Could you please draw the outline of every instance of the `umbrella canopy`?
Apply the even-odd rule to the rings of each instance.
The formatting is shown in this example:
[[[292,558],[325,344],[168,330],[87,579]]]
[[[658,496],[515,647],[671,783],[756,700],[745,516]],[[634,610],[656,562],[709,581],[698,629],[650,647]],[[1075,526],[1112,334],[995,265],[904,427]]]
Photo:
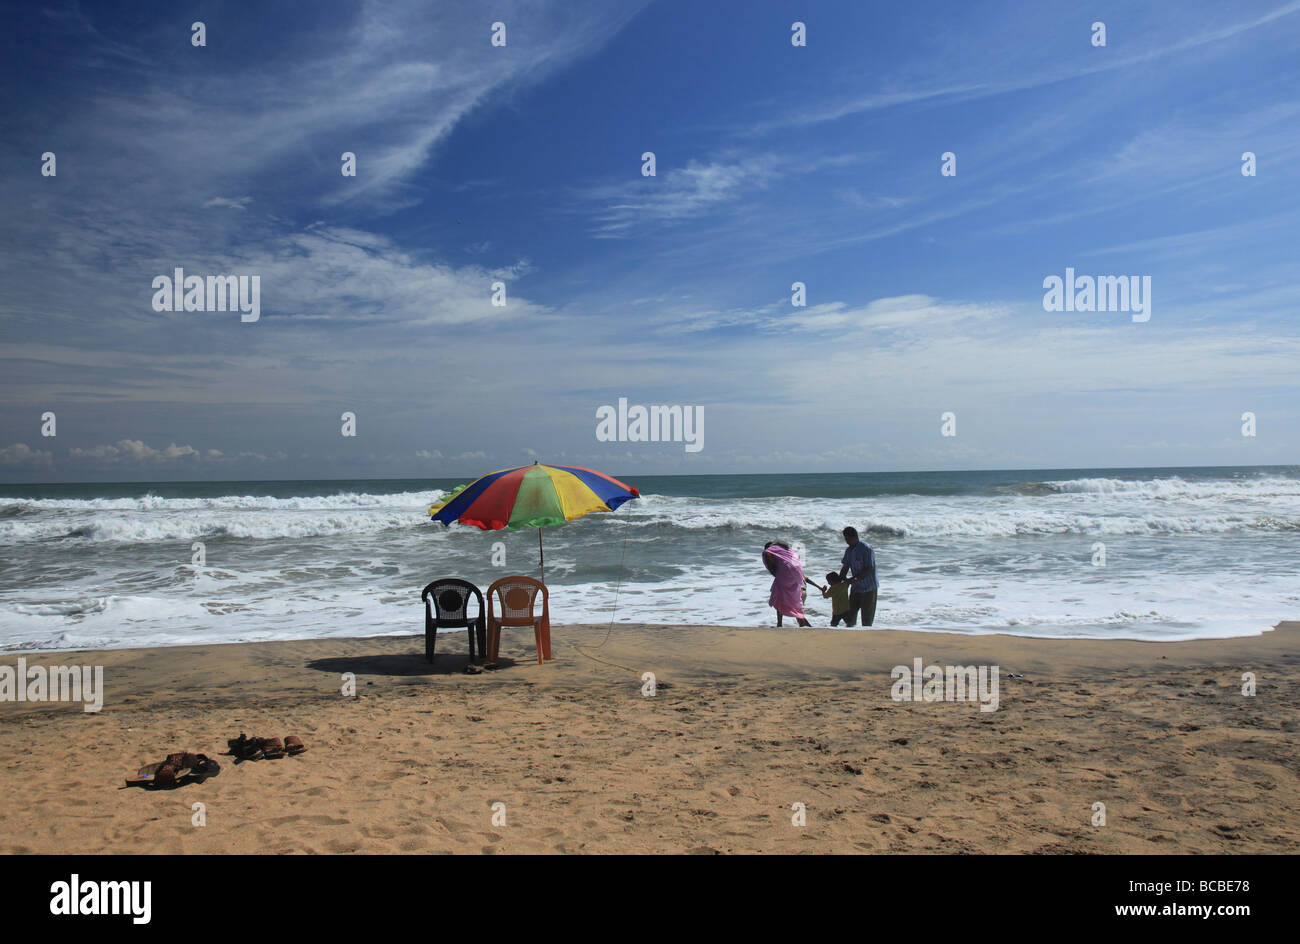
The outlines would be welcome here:
[[[636,489],[594,470],[581,467],[552,467],[535,463],[530,466],[501,470],[484,476],[457,490],[429,510],[431,518],[446,525],[455,522],[472,525],[483,530],[517,529],[527,526],[538,527],[539,570],[544,567],[541,527],[562,524],[590,513],[613,511],[629,499],[641,497]]]
[[[581,467],[556,467],[535,464],[498,471],[481,477],[429,509],[431,519],[447,524],[455,522],[474,526],[484,530],[517,529],[527,526],[539,527],[559,525],[590,513],[613,511],[629,499],[640,497],[636,489],[599,472]]]

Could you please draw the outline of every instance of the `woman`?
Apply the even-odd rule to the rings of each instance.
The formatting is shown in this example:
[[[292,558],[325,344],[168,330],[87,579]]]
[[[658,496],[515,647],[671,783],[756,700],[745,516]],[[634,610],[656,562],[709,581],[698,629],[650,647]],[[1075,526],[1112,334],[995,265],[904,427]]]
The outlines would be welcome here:
[[[803,585],[805,580],[800,559],[784,542],[770,542],[765,544],[762,556],[763,564],[774,577],[768,604],[777,610],[777,626],[782,627],[782,616],[795,617],[800,627],[811,627],[810,622],[806,619],[803,608]]]

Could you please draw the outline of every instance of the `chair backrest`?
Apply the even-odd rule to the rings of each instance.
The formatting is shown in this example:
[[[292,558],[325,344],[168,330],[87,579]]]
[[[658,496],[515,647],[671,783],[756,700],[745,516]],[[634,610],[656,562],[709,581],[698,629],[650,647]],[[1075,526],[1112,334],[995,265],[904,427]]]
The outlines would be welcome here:
[[[494,582],[488,589],[489,610],[495,610],[494,602],[499,605],[500,618],[503,623],[531,623],[535,618],[534,611],[538,594],[541,595],[544,615],[548,608],[548,594],[547,587],[536,579],[521,575],[504,577]]]
[[[421,596],[429,613],[431,603],[437,620],[446,624],[467,623],[484,615],[485,611],[483,594],[476,585],[469,581],[458,578],[441,578],[428,584],[423,590]],[[478,605],[478,616],[471,618],[468,614],[469,601],[476,598]]]

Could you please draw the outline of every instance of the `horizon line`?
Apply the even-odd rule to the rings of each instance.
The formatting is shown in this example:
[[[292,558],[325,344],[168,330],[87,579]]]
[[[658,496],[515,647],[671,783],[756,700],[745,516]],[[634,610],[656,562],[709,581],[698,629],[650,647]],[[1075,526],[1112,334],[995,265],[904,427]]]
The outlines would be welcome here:
[[[1029,472],[1165,471],[1229,469],[1280,469],[1300,467],[1300,463],[1272,463],[1255,465],[1106,466],[1084,467],[1050,466],[1046,467],[935,469],[926,470],[912,469],[863,471],[739,472],[653,473],[616,473],[621,478],[639,475],[665,478],[747,476],[834,475],[920,475],[978,473]],[[61,486],[70,485],[159,485],[245,483],[262,484],[367,481],[407,481],[466,478],[470,473],[418,476],[351,476],[331,478],[284,478],[262,479],[244,478],[222,479],[132,479],[112,481],[98,480],[43,482],[0,482],[0,488]],[[472,481],[494,472],[481,472],[472,475]]]

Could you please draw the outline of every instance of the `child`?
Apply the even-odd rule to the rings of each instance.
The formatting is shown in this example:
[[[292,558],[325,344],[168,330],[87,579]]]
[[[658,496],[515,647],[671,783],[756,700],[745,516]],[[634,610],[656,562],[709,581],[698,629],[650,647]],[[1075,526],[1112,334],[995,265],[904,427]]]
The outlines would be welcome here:
[[[847,627],[851,625],[848,621],[850,606],[849,596],[851,584],[840,577],[839,573],[831,572],[826,574],[826,579],[829,586],[823,589],[822,596],[832,601],[832,614],[831,627],[835,627],[842,619]]]

